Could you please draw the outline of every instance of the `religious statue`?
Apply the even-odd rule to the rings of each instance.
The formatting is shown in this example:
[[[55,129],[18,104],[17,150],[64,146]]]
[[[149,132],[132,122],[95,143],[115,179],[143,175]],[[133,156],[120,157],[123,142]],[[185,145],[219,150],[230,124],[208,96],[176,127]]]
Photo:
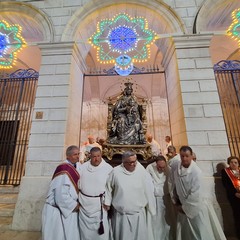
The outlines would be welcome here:
[[[113,107],[112,112],[112,121],[108,141],[108,143],[113,144],[130,145],[134,145],[145,144],[146,142],[143,129],[143,125],[141,117],[141,108],[133,94],[133,90],[132,85],[134,84],[130,82],[126,82],[125,85],[126,86],[121,96],[117,101]]]

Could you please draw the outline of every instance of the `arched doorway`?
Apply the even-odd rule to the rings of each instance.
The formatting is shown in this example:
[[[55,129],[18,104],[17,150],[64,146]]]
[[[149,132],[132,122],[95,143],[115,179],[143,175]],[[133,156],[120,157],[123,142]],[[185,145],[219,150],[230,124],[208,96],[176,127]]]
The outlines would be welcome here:
[[[105,76],[99,76],[102,74],[88,74],[92,71],[97,71],[101,69],[110,69],[112,64],[102,65],[97,61],[96,50],[89,45],[87,41],[96,30],[97,22],[106,18],[113,17],[115,13],[123,12],[134,17],[143,17],[147,19],[149,28],[153,30],[159,35],[159,39],[151,47],[151,58],[145,63],[136,64],[136,67],[148,69],[158,68],[163,72],[160,74],[146,74],[142,74],[131,76],[132,81],[137,84],[137,94],[148,100],[147,113],[148,111],[148,130],[161,145],[162,149],[166,148],[164,140],[166,135],[175,135],[176,144],[180,141],[176,140],[180,137],[178,130],[170,131],[170,121],[168,109],[168,97],[173,110],[181,105],[181,100],[172,96],[179,93],[180,90],[173,92],[172,86],[176,84],[178,78],[177,73],[170,70],[171,66],[174,68],[174,60],[169,64],[168,60],[163,66],[163,58],[167,59],[169,56],[167,52],[172,45],[172,40],[168,37],[174,34],[182,34],[184,30],[183,26],[173,11],[163,4],[158,5],[154,10],[154,2],[147,5],[142,3],[137,5],[130,2],[112,5],[105,1],[97,11],[89,5],[89,12],[84,14],[80,11],[75,14],[66,28],[63,34],[63,40],[67,40],[72,36],[75,40],[80,52],[85,61],[83,73],[85,74],[83,96],[82,120],[81,125],[81,137],[80,142],[81,144],[86,141],[88,135],[92,134],[96,137],[101,137],[105,138],[106,134],[107,106],[108,98],[121,93],[121,85],[124,79],[123,77]],[[165,75],[165,67],[172,73]],[[182,118],[174,116],[174,123],[178,122],[177,118]],[[167,81],[170,88],[167,88],[166,81]],[[95,110],[100,109],[100,112]]]

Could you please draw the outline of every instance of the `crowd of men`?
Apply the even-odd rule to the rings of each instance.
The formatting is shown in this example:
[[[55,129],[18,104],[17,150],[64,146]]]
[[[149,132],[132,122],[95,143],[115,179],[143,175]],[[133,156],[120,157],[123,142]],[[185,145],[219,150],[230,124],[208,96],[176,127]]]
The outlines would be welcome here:
[[[76,146],[69,146],[66,151],[66,161],[57,167],[54,173],[46,199],[42,214],[42,240],[150,240],[226,240],[224,233],[213,208],[204,198],[202,188],[202,172],[193,159],[194,155],[190,146],[182,146],[177,154],[175,148],[171,144],[168,148],[167,159],[162,155],[156,156],[154,162],[148,165],[146,169],[142,166],[134,152],[128,151],[122,154],[122,164],[113,168],[102,158],[101,149],[95,146],[90,149],[89,160],[80,165],[79,160],[80,149]]]

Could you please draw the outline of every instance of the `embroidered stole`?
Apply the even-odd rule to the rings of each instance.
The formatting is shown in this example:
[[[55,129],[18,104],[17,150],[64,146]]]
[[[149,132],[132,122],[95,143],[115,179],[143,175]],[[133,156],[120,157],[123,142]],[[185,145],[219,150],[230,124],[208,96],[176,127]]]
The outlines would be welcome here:
[[[225,170],[232,183],[235,188],[240,187],[240,179],[239,179],[235,176],[230,168],[226,168]]]
[[[74,186],[77,193],[78,195],[79,191],[78,186],[78,182],[80,178],[80,176],[76,169],[70,164],[66,163],[61,163],[56,169],[53,175],[52,179],[60,175],[67,174],[67,175]]]

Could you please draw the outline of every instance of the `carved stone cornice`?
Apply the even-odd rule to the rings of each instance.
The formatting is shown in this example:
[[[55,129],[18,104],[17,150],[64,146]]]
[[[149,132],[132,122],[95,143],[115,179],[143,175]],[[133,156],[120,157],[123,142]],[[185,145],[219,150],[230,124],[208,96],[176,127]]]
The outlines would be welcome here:
[[[207,48],[210,46],[210,42],[212,38],[213,34],[195,34],[191,35],[186,35],[172,36],[173,41],[176,49],[181,49],[198,48]]]
[[[81,72],[85,72],[86,70],[87,69],[85,60],[80,51],[77,45],[74,41],[70,41],[72,42],[67,42],[49,43],[39,43],[38,45],[41,51],[42,56],[61,55],[72,55],[80,69],[83,71]]]
[[[39,43],[38,46],[40,48],[42,55],[42,56],[57,55],[61,55],[72,54],[75,42],[59,42],[57,43]]]

